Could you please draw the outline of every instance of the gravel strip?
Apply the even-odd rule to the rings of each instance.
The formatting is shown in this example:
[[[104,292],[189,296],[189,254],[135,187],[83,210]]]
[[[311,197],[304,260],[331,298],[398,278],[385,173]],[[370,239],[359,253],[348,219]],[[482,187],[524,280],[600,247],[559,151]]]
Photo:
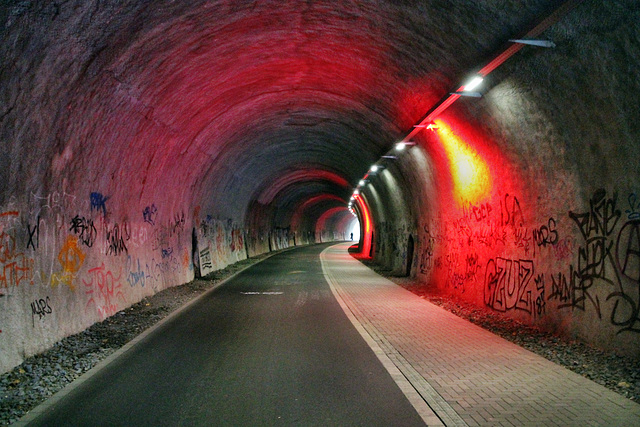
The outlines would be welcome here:
[[[173,311],[246,266],[252,265],[269,255],[264,255],[242,261],[201,279],[179,286],[170,288],[151,296],[78,334],[63,339],[46,352],[29,358],[12,370],[0,376],[0,425],[8,425],[18,420],[30,410],[60,390],[132,339]],[[565,341],[558,337],[481,308],[453,300],[444,296],[429,293],[422,284],[406,278],[392,277],[375,266],[367,263],[375,271],[416,294],[447,310],[550,360],[568,368],[632,400],[640,402],[640,361],[603,352],[576,341]]]
[[[579,341],[571,341],[541,330],[533,326],[524,324],[501,314],[463,302],[458,301],[448,296],[434,293],[426,288],[425,284],[410,278],[390,276],[389,272],[370,262],[361,260],[366,265],[381,275],[419,296],[445,309],[450,312],[549,360],[581,375],[633,401],[640,403],[640,360],[610,353],[597,349]]]
[[[238,271],[275,253],[272,252],[233,264],[222,270],[212,273],[203,279],[197,279],[184,285],[168,288],[129,307],[75,335],[65,338],[43,353],[28,358],[23,363],[7,373],[0,375],[0,425],[8,425],[17,421],[29,411],[60,390],[131,340],[178,308]]]

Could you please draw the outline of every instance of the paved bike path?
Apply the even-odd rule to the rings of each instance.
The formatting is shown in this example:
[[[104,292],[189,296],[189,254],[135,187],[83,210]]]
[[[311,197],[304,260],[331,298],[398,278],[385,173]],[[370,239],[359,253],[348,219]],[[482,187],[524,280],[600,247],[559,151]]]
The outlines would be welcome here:
[[[424,425],[423,420],[352,325],[335,299],[324,277],[318,255],[326,245],[299,248],[279,254],[251,267],[208,294],[167,322],[69,391],[54,405],[40,408],[40,413],[29,425],[63,425],[86,426],[124,425],[132,426],[185,425],[270,425],[342,426],[346,425],[379,426],[400,425],[405,426]]]
[[[640,426],[640,405],[602,386],[495,335],[434,305],[375,273],[347,253],[348,243],[327,248],[321,255],[325,274],[335,292],[359,329],[408,380],[445,425],[494,426]]]

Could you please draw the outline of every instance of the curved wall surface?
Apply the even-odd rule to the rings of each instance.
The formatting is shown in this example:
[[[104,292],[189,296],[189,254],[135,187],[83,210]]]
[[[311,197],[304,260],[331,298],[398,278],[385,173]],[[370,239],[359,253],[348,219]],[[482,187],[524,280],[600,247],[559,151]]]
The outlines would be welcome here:
[[[555,49],[527,45],[484,78],[480,98],[461,97],[412,139],[417,144],[397,153],[392,148],[443,98],[515,39],[552,14],[559,4],[551,1],[295,2],[192,1],[188,2],[10,1],[0,6],[0,332],[1,371],[149,295],[251,256],[295,245],[347,238],[351,224],[348,203],[354,187],[366,176],[359,198],[371,214],[369,255],[397,275],[409,273],[432,288],[519,319],[624,354],[640,356],[640,132],[639,125],[640,7],[633,1],[575,1],[539,35],[555,43]],[[374,162],[386,166],[380,172],[367,174]]]
[[[414,275],[435,289],[548,330],[628,355],[640,356],[640,217],[638,185],[640,173],[637,114],[640,104],[634,93],[638,89],[637,76],[639,26],[627,20],[639,14],[638,6],[624,3],[599,5],[583,2],[543,34],[557,45],[552,49],[527,47],[484,79],[481,98],[461,98],[435,119],[433,125],[413,139],[419,144],[393,159],[381,159],[387,167],[373,183],[375,190],[360,189],[370,198],[378,231],[374,258],[393,270],[402,270],[409,236],[417,242],[415,256],[409,261]],[[388,223],[401,224],[407,217],[406,206],[417,206],[407,231],[389,229]],[[401,210],[385,196],[380,203],[376,194],[397,194],[409,190]],[[384,176],[411,177],[411,183],[394,184]]]

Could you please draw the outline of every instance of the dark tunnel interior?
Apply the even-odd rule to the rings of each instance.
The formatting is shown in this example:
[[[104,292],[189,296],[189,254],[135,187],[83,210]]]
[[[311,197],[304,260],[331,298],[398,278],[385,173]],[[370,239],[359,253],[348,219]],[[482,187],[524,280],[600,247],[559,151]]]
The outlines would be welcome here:
[[[29,356],[167,287],[179,285],[249,257],[293,246],[348,239],[355,228],[360,254],[397,275],[409,275],[429,287],[553,332],[561,333],[622,354],[640,356],[640,96],[640,7],[636,1],[465,0],[381,1],[66,1],[7,1],[0,5],[0,228],[0,327],[1,371],[7,371]],[[48,297],[55,313],[34,322],[29,303]],[[466,89],[473,76],[484,77],[477,89]]]

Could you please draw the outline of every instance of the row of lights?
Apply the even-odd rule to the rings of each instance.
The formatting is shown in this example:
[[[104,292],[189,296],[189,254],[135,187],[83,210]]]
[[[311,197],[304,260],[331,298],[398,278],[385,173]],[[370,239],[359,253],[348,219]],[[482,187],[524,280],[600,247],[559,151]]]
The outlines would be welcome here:
[[[545,48],[554,48],[556,44],[547,40],[538,40],[530,37],[535,37],[543,31],[562,15],[568,13],[579,1],[573,0],[567,2],[534,28],[524,38],[508,40],[514,45],[493,59],[465,84],[461,85],[457,91],[449,93],[449,97],[434,106],[420,123],[414,126],[414,130],[407,135],[402,141],[395,144],[395,154],[404,151],[407,147],[417,145],[409,140],[424,128],[434,130],[438,127],[432,121],[437,117],[460,96],[479,98],[483,95],[475,90],[483,83],[484,77],[500,65],[507,59],[518,51],[523,45],[527,45]],[[348,206],[351,213],[356,216],[353,206],[356,196],[360,194],[360,188],[364,187],[369,180],[365,179],[385,167],[375,163],[359,182],[352,195]],[[380,159],[397,159],[397,155],[388,152]]]
[[[349,211],[355,216],[357,216],[353,208],[353,204],[360,193],[360,189],[366,185],[369,181],[367,176],[375,174],[386,167],[376,163],[370,167],[368,171],[362,179],[358,183],[352,195],[348,204]],[[477,97],[481,97],[480,92],[474,92],[483,81],[483,77],[479,76],[474,76],[469,82],[461,87],[461,90],[451,93],[451,95]],[[390,159],[394,160],[398,158],[397,155],[404,151],[409,147],[416,145],[416,142],[408,141],[406,139],[395,144],[393,152],[388,152],[380,158],[382,159]],[[413,126],[416,128],[435,130],[437,127],[433,122],[427,125],[421,124]]]

